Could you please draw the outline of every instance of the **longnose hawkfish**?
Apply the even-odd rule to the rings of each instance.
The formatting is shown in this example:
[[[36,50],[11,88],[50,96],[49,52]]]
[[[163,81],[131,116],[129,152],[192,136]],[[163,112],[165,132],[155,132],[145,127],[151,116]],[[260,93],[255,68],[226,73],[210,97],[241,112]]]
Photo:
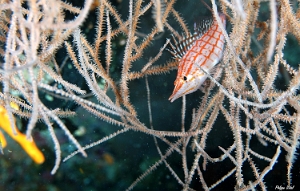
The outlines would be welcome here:
[[[211,70],[220,60],[222,56],[225,40],[223,33],[216,20],[216,19],[202,23],[202,27],[195,28],[195,33],[181,40],[179,43],[174,39],[176,45],[171,45],[172,50],[170,51],[174,57],[179,59],[178,71],[176,79],[174,82],[175,87],[172,94],[169,99],[172,102],[182,96],[194,92],[201,87],[201,86],[206,79],[208,74]],[[226,18],[223,13],[219,13],[219,16],[224,27],[226,27]]]

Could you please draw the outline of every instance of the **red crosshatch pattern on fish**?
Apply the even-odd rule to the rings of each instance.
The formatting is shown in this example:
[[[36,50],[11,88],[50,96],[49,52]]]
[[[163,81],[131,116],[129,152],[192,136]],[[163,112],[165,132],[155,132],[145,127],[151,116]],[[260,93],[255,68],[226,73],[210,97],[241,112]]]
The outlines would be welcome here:
[[[169,99],[172,102],[182,96],[193,92],[200,88],[204,81],[206,80],[207,76],[199,67],[209,73],[212,68],[219,62],[222,56],[225,40],[223,33],[216,20],[213,21],[207,31],[202,34],[200,30],[194,34],[184,39],[178,44],[175,39],[176,44],[171,46],[173,50],[172,53],[175,57],[180,58],[177,75],[176,79],[174,83],[175,87],[172,94]],[[226,18],[224,14],[220,13],[219,12],[219,16],[224,27],[226,27]]]

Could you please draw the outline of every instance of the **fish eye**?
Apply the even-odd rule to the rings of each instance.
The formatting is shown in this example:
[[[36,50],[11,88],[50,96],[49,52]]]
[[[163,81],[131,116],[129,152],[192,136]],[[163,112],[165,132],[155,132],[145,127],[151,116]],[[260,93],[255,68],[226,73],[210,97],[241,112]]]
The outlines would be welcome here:
[[[183,80],[186,81],[187,79],[187,77],[185,76],[183,76]]]

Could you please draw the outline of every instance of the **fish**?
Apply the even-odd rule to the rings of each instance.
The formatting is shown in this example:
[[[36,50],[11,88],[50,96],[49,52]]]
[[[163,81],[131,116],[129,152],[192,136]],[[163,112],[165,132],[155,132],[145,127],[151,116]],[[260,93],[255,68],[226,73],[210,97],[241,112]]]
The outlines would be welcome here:
[[[223,51],[225,42],[225,37],[215,18],[202,23],[201,27],[196,28],[194,34],[189,34],[186,38],[182,39],[179,43],[173,38],[176,44],[171,46],[172,50],[168,50],[173,54],[174,57],[179,59],[179,63],[178,67],[177,76],[174,82],[175,87],[172,94],[169,98],[169,101],[172,102],[179,98],[183,96],[194,92],[198,90],[207,78],[207,73],[209,73],[221,59],[223,55]],[[226,27],[226,16],[222,13],[218,13],[224,28]]]

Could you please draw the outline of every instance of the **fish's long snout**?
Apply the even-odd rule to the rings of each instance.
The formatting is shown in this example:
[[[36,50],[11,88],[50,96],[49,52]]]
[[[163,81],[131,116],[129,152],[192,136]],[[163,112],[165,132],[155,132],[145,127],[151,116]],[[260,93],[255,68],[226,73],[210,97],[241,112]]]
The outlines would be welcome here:
[[[180,90],[181,85],[180,87],[177,83],[177,86],[176,84],[172,94],[169,98],[168,100],[171,102],[175,101],[177,99],[182,96],[182,95],[179,90]]]
[[[175,97],[175,93],[173,91],[173,93],[169,98],[168,100],[171,102],[175,101],[178,97]]]

